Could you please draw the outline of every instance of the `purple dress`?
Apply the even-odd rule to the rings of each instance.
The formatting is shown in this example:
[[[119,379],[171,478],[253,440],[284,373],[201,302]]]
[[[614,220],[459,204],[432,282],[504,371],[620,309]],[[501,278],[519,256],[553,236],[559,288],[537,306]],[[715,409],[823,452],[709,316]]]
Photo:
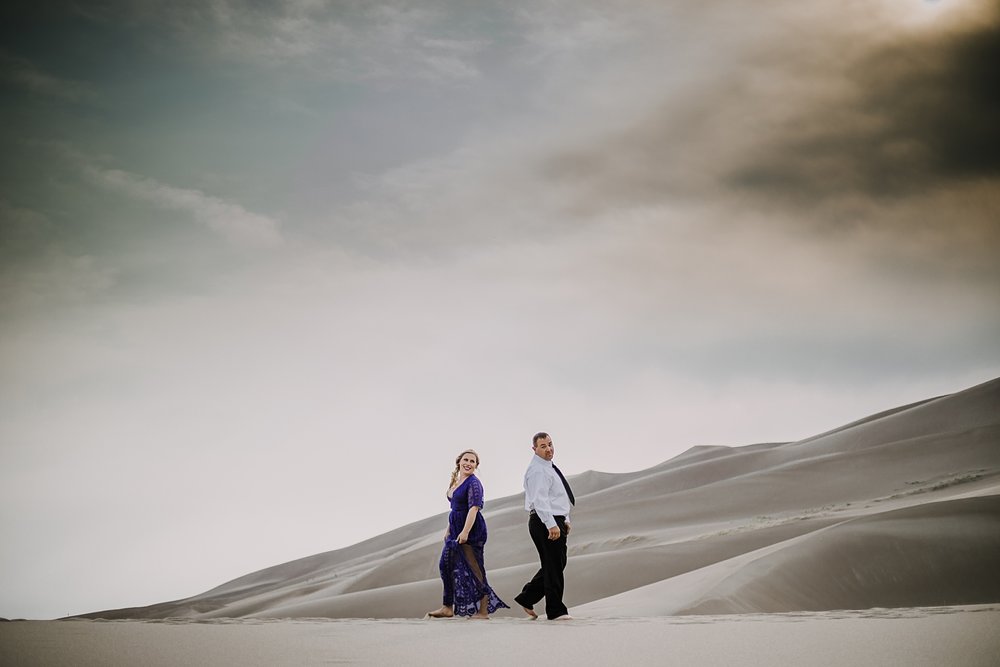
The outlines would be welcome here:
[[[487,527],[481,512],[484,504],[482,484],[475,475],[471,475],[455,489],[450,499],[451,509],[449,516],[449,533],[443,548],[439,565],[443,584],[443,605],[452,606],[457,616],[469,616],[478,612],[482,597],[489,596],[488,612],[492,613],[501,608],[509,608],[495,593],[487,581],[483,555],[487,536]],[[471,506],[477,506],[481,509],[477,514],[466,543],[460,545],[456,540],[464,527]]]

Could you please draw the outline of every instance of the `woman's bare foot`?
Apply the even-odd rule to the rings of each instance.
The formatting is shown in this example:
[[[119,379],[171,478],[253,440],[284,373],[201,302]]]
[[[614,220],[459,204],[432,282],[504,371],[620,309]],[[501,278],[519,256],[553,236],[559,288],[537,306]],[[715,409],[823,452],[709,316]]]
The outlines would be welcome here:
[[[470,617],[470,619],[481,620],[489,620],[489,613],[488,609],[489,601],[489,596],[487,595],[481,599],[478,612]]]
[[[443,606],[436,610],[427,613],[427,616],[433,618],[449,618],[455,616],[452,608],[448,606]]]

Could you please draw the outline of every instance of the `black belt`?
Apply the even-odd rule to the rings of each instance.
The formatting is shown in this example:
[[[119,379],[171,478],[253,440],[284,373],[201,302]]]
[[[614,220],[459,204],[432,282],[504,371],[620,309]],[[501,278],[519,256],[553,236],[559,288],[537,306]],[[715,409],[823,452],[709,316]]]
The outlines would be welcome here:
[[[555,519],[560,519],[565,520],[565,515],[553,515],[554,520]],[[532,516],[537,516],[535,510],[529,510],[529,515]]]

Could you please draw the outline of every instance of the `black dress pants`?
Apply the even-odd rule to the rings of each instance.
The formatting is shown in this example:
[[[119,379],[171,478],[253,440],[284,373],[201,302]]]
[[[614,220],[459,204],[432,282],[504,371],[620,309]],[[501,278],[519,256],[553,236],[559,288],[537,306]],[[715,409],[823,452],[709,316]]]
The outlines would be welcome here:
[[[545,611],[548,618],[553,619],[569,613],[563,602],[564,580],[563,574],[567,561],[567,540],[564,516],[554,516],[562,534],[557,540],[548,540],[548,529],[537,515],[530,514],[528,524],[529,534],[535,546],[539,556],[541,567],[531,580],[525,584],[520,594],[514,600],[523,607],[530,609],[544,597],[546,602]]]

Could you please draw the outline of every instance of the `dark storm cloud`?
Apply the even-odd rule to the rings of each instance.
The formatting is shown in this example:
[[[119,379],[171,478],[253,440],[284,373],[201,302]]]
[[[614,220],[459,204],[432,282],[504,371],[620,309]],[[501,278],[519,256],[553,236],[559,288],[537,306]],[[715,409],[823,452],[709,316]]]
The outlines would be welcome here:
[[[593,213],[615,207],[670,204],[681,199],[749,197],[760,206],[813,206],[828,198],[858,197],[867,200],[904,198],[927,188],[1000,178],[1000,48],[1000,20],[995,15],[972,24],[936,30],[904,31],[891,38],[873,37],[870,24],[825,33],[814,26],[793,38],[726,47],[723,33],[714,36],[719,46],[716,56],[670,66],[700,68],[703,75],[673,89],[666,89],[659,107],[592,142],[564,148],[540,162],[540,176],[548,182],[577,191],[577,212]],[[780,9],[771,18],[781,19]]]
[[[809,120],[793,125],[755,152],[748,164],[734,169],[725,180],[736,187],[802,202],[813,202],[818,198],[856,193],[872,197],[901,197],[929,187],[941,187],[957,181],[1000,178],[1000,68],[1000,25],[993,24],[954,35],[921,38],[893,44],[868,55],[849,68],[848,76],[859,92],[857,101],[846,99],[835,108],[808,108]]]

